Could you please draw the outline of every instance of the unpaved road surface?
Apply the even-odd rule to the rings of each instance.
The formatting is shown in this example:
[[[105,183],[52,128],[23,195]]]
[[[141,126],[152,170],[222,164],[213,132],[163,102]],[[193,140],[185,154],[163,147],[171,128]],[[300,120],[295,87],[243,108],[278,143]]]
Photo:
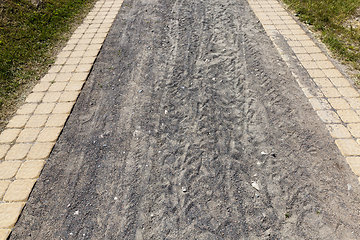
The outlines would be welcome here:
[[[210,0],[188,1],[162,0],[125,0],[71,116],[38,181],[10,239],[205,239],[360,239],[359,189],[356,177],[350,170],[324,126],[318,118],[246,2],[242,0]]]

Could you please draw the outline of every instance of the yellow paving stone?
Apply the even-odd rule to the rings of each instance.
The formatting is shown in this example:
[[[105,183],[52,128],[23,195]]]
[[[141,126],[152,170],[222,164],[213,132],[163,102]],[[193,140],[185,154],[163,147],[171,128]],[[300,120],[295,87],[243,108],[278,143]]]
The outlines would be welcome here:
[[[73,81],[75,82],[71,82],[66,86],[65,91],[79,91],[81,90],[84,83],[85,82],[77,82]]]
[[[341,139],[347,138],[351,138],[351,135],[347,128],[344,125],[340,124],[327,124],[326,126],[329,131],[331,136],[334,138],[343,138]]]
[[[81,39],[80,39],[78,44],[90,44],[91,43],[91,39],[87,38],[83,38]],[[81,56],[83,56],[82,54]]]
[[[41,129],[39,128],[25,128],[20,132],[19,137],[15,141],[19,143],[24,142],[22,143],[27,142],[29,143],[35,141],[35,140],[39,134]]]
[[[17,110],[17,112],[15,113],[20,114],[29,114],[33,113],[33,112],[37,106],[39,104],[31,103],[27,103],[23,105]]]
[[[6,240],[8,237],[11,231],[11,229],[0,229],[0,240]]]
[[[67,84],[67,82],[56,82],[52,84],[49,89],[50,92],[59,92],[64,90]]]
[[[309,61],[313,60],[310,54],[306,53],[302,53],[300,54],[296,54],[297,58],[301,61]],[[301,43],[298,41],[297,41],[297,42]]]
[[[353,110],[337,110],[337,112],[340,117],[344,122],[349,123],[356,123],[360,122],[360,118],[358,114]]]
[[[347,125],[347,127],[352,135],[357,138],[360,138],[360,123],[351,123]]]
[[[313,78],[314,82],[320,87],[333,87],[334,85],[326,78]]]
[[[45,75],[41,80],[43,82],[49,82],[54,81],[56,76],[58,75],[53,73],[49,73]]]
[[[87,77],[88,77],[88,73],[74,73],[71,79],[71,81],[86,81]]]
[[[64,125],[68,117],[68,114],[51,114],[49,117],[48,121],[46,122],[46,126],[49,127],[60,127]]]
[[[35,92],[30,94],[29,94],[25,101],[25,102],[29,103],[40,102],[42,99],[44,95],[44,92]]]
[[[310,98],[309,101],[315,110],[320,110],[331,109],[330,105],[329,104],[326,100],[327,99],[321,98]]]
[[[95,56],[93,57],[97,56],[99,51],[97,50],[99,49],[90,49],[90,46],[92,45],[90,45],[87,50],[84,54],[84,57],[91,56]]]
[[[61,67],[61,65],[56,65],[52,66],[49,70],[48,73],[58,73],[60,71]]]
[[[70,73],[74,72],[77,66],[78,65],[65,65],[61,68],[61,72],[64,73]]]
[[[76,65],[80,62],[81,58],[79,57],[72,57],[68,59],[66,63],[68,65]]]
[[[41,160],[27,160],[29,161],[25,161],[20,167],[16,175],[16,179],[34,179],[39,177],[45,163],[45,161]]]
[[[9,179],[13,178],[16,174],[22,162],[20,161],[4,161],[0,162],[0,179]]]
[[[76,47],[75,51],[83,51],[87,49],[89,45],[90,44],[79,44],[81,45],[76,45]]]
[[[43,102],[48,102],[46,103],[53,102],[57,102],[60,97],[62,93],[63,92],[47,92],[44,97],[43,100]]]
[[[338,90],[344,97],[350,97],[348,98],[358,97],[360,96],[358,91],[356,90],[352,87],[339,87]]]
[[[10,148],[10,145],[8,144],[0,144],[0,159],[4,158],[7,152]]]
[[[92,39],[95,35],[95,33],[85,33],[82,38],[85,39]]]
[[[338,139],[334,141],[338,147],[343,155],[346,156],[355,156],[360,155],[360,146],[355,140],[351,139]]]
[[[346,160],[349,165],[354,173],[358,176],[360,176],[360,157],[347,157]]]
[[[85,52],[86,51],[73,51],[70,56],[72,58],[79,58],[83,56]]]
[[[343,78],[329,78],[332,83],[337,87],[350,87],[351,85],[347,79]]]
[[[339,77],[343,77],[343,76],[340,72],[339,70],[335,69],[324,69],[323,71],[326,76],[330,78]]]
[[[326,123],[340,123],[341,121],[337,114],[334,111],[330,110],[318,110],[320,111],[316,111],[321,120]]]
[[[21,130],[19,129],[5,129],[0,135],[0,143],[10,143],[14,141],[17,137],[19,134]]]
[[[1,201],[8,187],[11,182],[10,180],[0,180],[0,201]]]
[[[30,160],[39,160],[46,159],[49,155],[55,143],[51,142],[47,142],[49,143],[35,143],[31,148],[27,156],[27,159]]]
[[[328,98],[328,100],[331,105],[334,109],[348,109],[352,108],[350,106],[345,99],[341,98]]]
[[[92,64],[79,64],[76,69],[76,72],[89,72],[91,70],[92,66]]]
[[[292,49],[296,55],[299,54],[306,54],[307,53],[304,47],[293,47]]]
[[[62,49],[65,51],[70,51],[74,50],[74,49],[76,45],[74,44],[68,44]]]
[[[65,93],[64,91],[60,97],[59,102],[75,102],[80,92],[81,91],[65,91]]]
[[[5,160],[19,160],[24,159],[27,154],[28,153],[31,146],[31,144],[30,144],[16,143],[18,144],[14,144],[7,153],[5,157]]]
[[[55,61],[54,65],[62,65],[66,62],[67,58],[64,58],[60,57],[62,58],[57,58]]]
[[[13,202],[11,203],[0,203],[0,228],[13,228],[23,208],[25,203],[17,202]]]
[[[334,68],[334,65],[328,60],[324,60],[320,61],[316,61],[317,66],[322,69],[330,69]]]
[[[102,44],[91,44],[90,46],[89,44],[88,50],[96,50],[98,54],[98,49],[99,51],[102,46]],[[83,56],[87,56],[89,55],[85,55]],[[97,55],[96,53],[95,57]]]
[[[315,46],[316,47],[312,46],[306,46],[304,47],[306,50],[306,52],[310,54],[315,53],[321,53],[321,52],[320,48]],[[308,39],[307,35],[305,39]]]
[[[350,105],[353,109],[360,109],[360,98],[345,98]]]
[[[57,103],[53,111],[53,113],[58,114],[65,114],[63,113],[69,114],[71,111],[74,104],[75,103],[69,102],[60,102],[62,103]]]
[[[314,62],[316,61],[301,61],[302,65],[307,69],[317,69],[318,67],[316,63]]]
[[[323,61],[328,60],[327,56],[325,54],[321,53],[314,53],[312,54],[309,55],[315,60],[318,61]]]
[[[324,73],[319,69],[311,69],[307,70],[309,74],[312,78],[322,78],[326,77]]]
[[[38,128],[44,126],[48,118],[48,115],[32,115],[28,121],[25,126],[27,128]]]
[[[328,87],[330,88],[321,88],[321,90],[326,97],[331,98],[341,97],[341,95],[337,89],[333,87]]]
[[[51,113],[55,105],[55,103],[40,103],[36,109],[34,113],[35,114],[47,114]]]
[[[70,80],[72,75],[71,73],[58,73],[60,74],[56,74],[58,75],[56,76],[54,81],[59,82],[66,82]]]
[[[8,188],[3,198],[4,201],[13,202],[26,202],[32,189],[36,181],[35,179],[22,179],[20,180],[16,180],[11,183]]]
[[[80,60],[80,64],[93,64],[96,58],[97,57],[83,57],[81,61]]]
[[[51,142],[56,141],[62,129],[61,127],[47,127],[42,130],[37,139],[37,142]]]
[[[97,44],[101,43],[102,44],[103,43],[105,39],[103,38],[94,38],[91,40],[91,44]]]

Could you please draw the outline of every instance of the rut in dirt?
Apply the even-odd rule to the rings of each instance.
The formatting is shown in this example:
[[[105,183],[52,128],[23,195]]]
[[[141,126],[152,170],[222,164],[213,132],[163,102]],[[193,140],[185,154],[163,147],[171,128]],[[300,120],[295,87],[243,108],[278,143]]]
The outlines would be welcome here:
[[[35,187],[20,219],[9,239],[234,239],[360,239],[359,224],[359,189],[357,180],[338,151],[327,131],[314,112],[288,69],[246,2],[242,0],[177,1],[173,0],[125,0],[78,101]]]

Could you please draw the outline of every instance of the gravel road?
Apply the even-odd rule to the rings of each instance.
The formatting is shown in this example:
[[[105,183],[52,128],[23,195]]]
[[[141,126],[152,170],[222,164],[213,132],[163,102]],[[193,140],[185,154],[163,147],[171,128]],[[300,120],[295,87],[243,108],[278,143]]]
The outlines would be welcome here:
[[[199,240],[234,239],[360,239],[360,189],[356,178],[342,157],[325,127],[318,118],[245,0],[205,0],[191,1],[169,0],[125,0],[74,109],[48,161],[12,234],[9,239],[145,239],[195,239]]]

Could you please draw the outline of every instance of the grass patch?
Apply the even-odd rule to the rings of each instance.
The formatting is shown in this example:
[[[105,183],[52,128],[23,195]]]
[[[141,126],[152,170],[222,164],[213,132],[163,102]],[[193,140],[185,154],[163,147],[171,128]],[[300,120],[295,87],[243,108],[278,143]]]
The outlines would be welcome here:
[[[360,0],[283,0],[290,8],[294,10],[296,14],[300,19],[302,21],[313,26],[314,30],[319,32],[322,40],[328,47],[340,60],[344,61],[352,66],[352,68],[358,71],[360,70],[360,26],[359,20],[360,14]]]
[[[1,121],[0,126],[0,130],[6,118],[16,107],[16,103],[24,91],[34,84],[46,71],[54,59],[54,55],[57,47],[63,43],[69,35],[70,30],[81,20],[90,9],[95,0],[43,0],[38,7],[33,6],[29,0],[0,0],[0,117]]]

